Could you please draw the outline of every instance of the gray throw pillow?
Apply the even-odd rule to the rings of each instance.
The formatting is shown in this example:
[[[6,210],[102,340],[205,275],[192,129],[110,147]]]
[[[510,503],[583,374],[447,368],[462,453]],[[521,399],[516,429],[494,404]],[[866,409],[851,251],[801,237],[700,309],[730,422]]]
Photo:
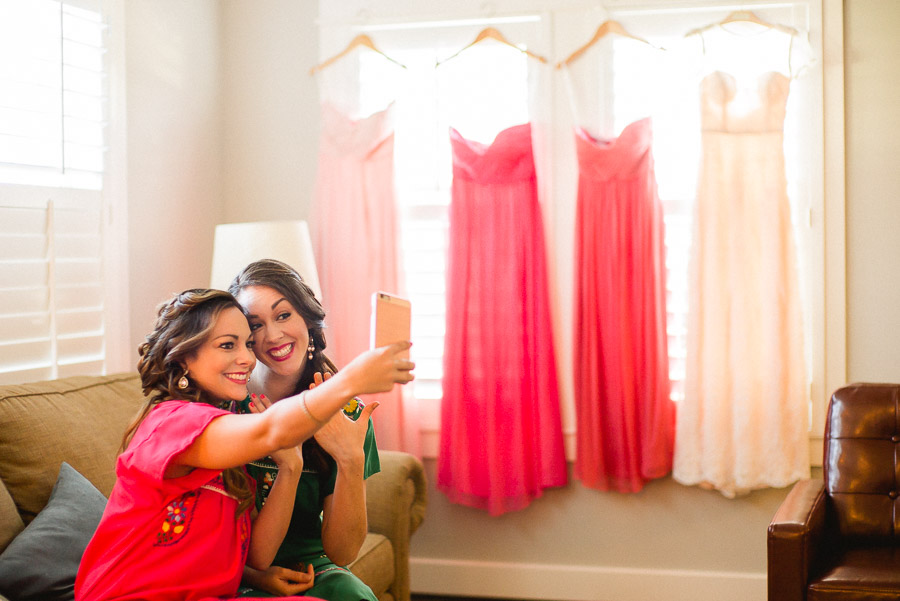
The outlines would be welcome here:
[[[63,462],[57,480],[47,504],[34,519],[9,545],[0,556],[0,593],[13,601],[52,600],[73,600],[75,578],[82,555],[99,522],[106,504],[106,498],[85,478],[67,463]]]

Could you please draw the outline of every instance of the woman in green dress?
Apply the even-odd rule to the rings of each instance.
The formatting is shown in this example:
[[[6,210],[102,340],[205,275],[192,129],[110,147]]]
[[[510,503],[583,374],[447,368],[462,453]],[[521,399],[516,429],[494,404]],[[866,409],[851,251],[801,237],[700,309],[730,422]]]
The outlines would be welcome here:
[[[376,597],[366,585],[344,567],[355,559],[368,531],[365,498],[365,478],[381,470],[370,416],[379,403],[365,406],[355,398],[302,445],[303,468],[287,533],[270,568],[264,572],[245,567],[242,596],[279,596],[304,594],[332,601],[375,601]],[[324,311],[312,291],[293,268],[279,261],[262,260],[250,264],[237,275],[229,287],[247,315],[254,340],[254,351],[259,361],[249,388],[251,395],[240,405],[243,412],[260,412],[279,400],[320,384],[338,370],[325,354]],[[247,469],[257,482],[257,508],[264,503],[278,470],[271,458],[265,457],[248,465]],[[318,422],[321,416],[311,415]]]

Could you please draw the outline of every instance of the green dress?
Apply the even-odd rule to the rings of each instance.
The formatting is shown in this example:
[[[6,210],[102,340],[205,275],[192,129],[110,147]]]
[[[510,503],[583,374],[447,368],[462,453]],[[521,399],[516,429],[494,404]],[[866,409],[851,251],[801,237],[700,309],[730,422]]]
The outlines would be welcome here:
[[[331,457],[325,455],[330,468],[326,475],[304,467],[299,482],[291,521],[283,542],[276,554],[273,565],[296,569],[299,564],[310,564],[314,565],[315,585],[301,594],[332,601],[376,601],[376,597],[368,586],[344,567],[335,565],[325,554],[322,539],[322,513],[325,498],[333,493],[337,474],[337,464]],[[256,481],[256,508],[261,509],[277,476],[278,468],[269,456],[246,465],[247,471]],[[364,445],[365,450],[364,479],[381,470],[372,421],[370,417]],[[241,587],[239,597],[275,597],[275,595],[245,587]],[[240,413],[248,413],[249,398],[238,405]],[[363,406],[359,401],[351,418],[358,419]]]

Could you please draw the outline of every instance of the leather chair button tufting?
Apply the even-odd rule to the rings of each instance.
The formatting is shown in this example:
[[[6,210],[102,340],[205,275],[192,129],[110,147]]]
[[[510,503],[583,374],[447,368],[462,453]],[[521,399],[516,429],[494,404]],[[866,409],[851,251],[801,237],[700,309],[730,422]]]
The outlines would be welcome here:
[[[898,492],[896,491],[890,491],[888,494],[888,495],[892,500],[897,498],[898,496]]]
[[[896,443],[899,442],[900,442],[900,434],[896,434],[891,437],[891,441]]]

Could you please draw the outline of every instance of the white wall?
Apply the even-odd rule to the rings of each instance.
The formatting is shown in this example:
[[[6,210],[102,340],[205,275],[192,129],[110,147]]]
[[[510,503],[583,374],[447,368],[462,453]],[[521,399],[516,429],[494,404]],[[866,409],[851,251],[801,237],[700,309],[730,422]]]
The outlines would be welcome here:
[[[128,0],[125,4],[125,24],[129,246],[130,337],[131,367],[137,362],[136,349],[152,326],[156,305],[177,291],[208,285],[214,226],[224,214],[222,202],[222,153],[220,17],[218,0]]]
[[[262,221],[284,219],[301,219],[307,216],[315,178],[318,131],[318,95],[315,79],[307,73],[318,53],[317,3],[309,0],[224,0],[222,29],[222,58],[224,62],[222,94],[224,113],[223,141],[224,165],[223,182],[224,222]]]
[[[900,367],[896,347],[900,332],[900,179],[897,161],[900,156],[900,68],[896,60],[900,53],[900,39],[896,36],[900,23],[900,4],[894,0],[869,0],[861,2],[847,0],[845,4],[846,139],[847,157],[847,262],[848,376],[850,381],[900,381]]]
[[[129,183],[132,349],[146,330],[153,306],[169,292],[206,281],[214,222],[221,221],[306,217],[314,172],[318,125],[314,84],[305,73],[317,61],[316,2],[232,0],[128,0],[127,7]],[[549,492],[524,511],[493,519],[475,510],[449,504],[432,486],[425,523],[412,539],[414,591],[518,597],[614,599],[765,599],[766,525],[787,491],[759,491],[737,501],[662,479],[635,496],[589,491],[577,483]],[[848,380],[900,380],[892,342],[900,337],[900,204],[896,200],[900,174],[893,164],[900,153],[896,99],[900,93],[900,70],[893,58],[900,55],[900,4],[893,0],[845,2],[847,182]],[[425,462],[433,483],[433,461]]]

